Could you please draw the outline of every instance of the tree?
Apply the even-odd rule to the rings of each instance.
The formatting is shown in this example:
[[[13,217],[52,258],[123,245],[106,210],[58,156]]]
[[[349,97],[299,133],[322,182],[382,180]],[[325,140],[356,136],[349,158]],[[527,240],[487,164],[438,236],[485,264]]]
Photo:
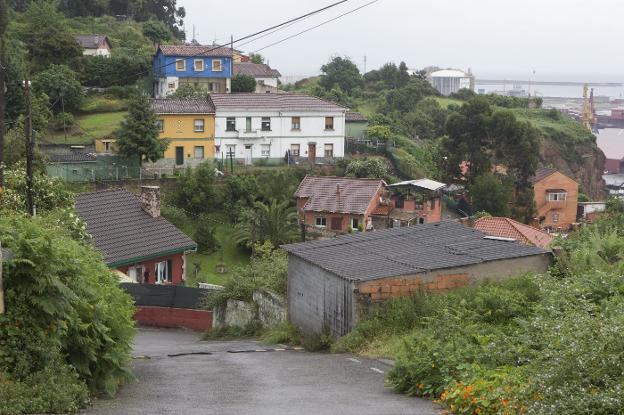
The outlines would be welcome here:
[[[63,111],[72,111],[78,109],[84,98],[84,92],[75,72],[65,65],[51,65],[50,68],[36,75],[33,79],[33,92],[39,94],[45,94],[48,98],[54,112],[57,113]]]
[[[510,212],[509,205],[511,198],[511,189],[507,186],[495,175],[491,173],[483,173],[475,178],[474,182],[469,188],[472,200],[473,211],[478,212],[486,212],[494,216],[509,216]]]
[[[366,129],[366,136],[371,139],[374,139],[382,141],[388,141],[392,136],[392,130],[388,126],[384,125],[372,125]]]
[[[231,84],[231,89],[233,93],[239,93],[246,92],[248,93],[255,92],[256,86],[256,81],[254,77],[250,75],[241,74],[237,74],[232,77]]]
[[[173,37],[171,32],[169,28],[162,22],[157,20],[149,20],[149,21],[142,23],[142,31],[144,36],[148,38],[153,42],[157,44],[161,43],[164,41],[171,41]]]
[[[137,93],[129,102],[128,113],[120,128],[116,131],[118,151],[120,155],[130,158],[138,156],[140,166],[144,160],[154,162],[164,157],[164,153],[168,146],[168,141],[159,138],[159,129],[156,123],[156,117],[151,107],[150,102],[146,96]]]
[[[194,239],[198,246],[198,251],[207,254],[214,252],[219,249],[219,243],[215,236],[215,226],[214,224],[207,215],[201,215],[198,219],[195,226]]]
[[[381,158],[371,158],[370,159],[352,160],[347,166],[345,170],[345,176],[348,176],[360,178],[385,178],[388,174],[388,166]]]
[[[254,210],[247,210],[244,215],[240,223],[236,225],[233,235],[234,240],[239,244],[244,245],[250,248],[258,243],[270,242],[273,246],[277,246],[294,241],[298,238],[297,221],[297,215],[295,209],[289,206],[289,201],[278,202],[273,200],[268,204],[257,201],[254,205]]]
[[[35,0],[29,4],[24,14],[24,19],[26,23],[23,28],[19,28],[21,37],[24,41],[28,50],[31,70],[35,72],[42,70],[53,64],[59,64],[69,65],[75,68],[79,66],[82,55],[82,49],[71,33],[66,30],[67,24],[63,15],[57,11],[55,2],[44,0]]]
[[[201,86],[197,86],[190,84],[181,84],[176,91],[168,95],[167,98],[174,99],[207,99],[209,93],[207,88]]]
[[[178,180],[178,184],[172,194],[172,203],[179,208],[197,215],[207,212],[214,208],[218,202],[215,187],[215,168],[212,162],[206,161],[194,168],[188,167]]]
[[[385,99],[381,106],[380,110],[385,114],[389,114],[393,112],[406,113],[414,109],[419,101],[425,97],[438,95],[438,92],[425,80],[414,78],[413,77],[406,86],[390,90],[385,93]]]
[[[337,84],[341,89],[343,91],[350,95],[358,88],[360,88],[363,84],[363,79],[357,66],[349,58],[337,56],[331,59],[330,62],[322,66],[320,70],[324,73],[320,76],[319,84],[326,90],[329,91]]]
[[[258,53],[253,53],[249,55],[251,62],[255,64],[263,64],[265,61],[265,57]]]

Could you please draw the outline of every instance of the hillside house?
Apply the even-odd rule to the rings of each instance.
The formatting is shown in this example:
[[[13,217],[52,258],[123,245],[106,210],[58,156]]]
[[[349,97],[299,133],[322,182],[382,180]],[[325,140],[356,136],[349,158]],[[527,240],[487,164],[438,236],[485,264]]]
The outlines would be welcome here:
[[[567,231],[577,221],[578,191],[579,186],[577,182],[553,168],[541,168],[536,171],[535,176],[531,178],[534,192],[534,200],[537,211],[536,221],[540,228],[550,231]]]
[[[297,199],[297,208],[300,221],[308,228],[330,233],[344,233],[350,231],[365,231],[373,229],[373,221],[372,214],[386,195],[386,183],[380,179],[363,179],[339,177],[332,177],[306,176],[299,185],[294,195]]]
[[[256,93],[263,93],[278,92],[278,87],[279,79],[281,76],[280,72],[272,68],[266,64],[256,64],[249,62],[243,63],[234,63],[233,68],[233,75],[245,75],[254,77],[256,81]]]
[[[164,154],[164,159],[158,161],[155,165],[162,167],[177,167],[194,166],[208,159],[214,159],[215,112],[215,108],[210,98],[202,100],[184,99],[154,99],[150,102],[156,115],[160,133],[159,138],[169,140],[169,145]]]
[[[210,98],[216,107],[215,136],[215,157],[223,160],[231,157],[238,162],[249,165],[257,161],[270,164],[277,164],[286,160],[290,163],[297,163],[305,161],[311,163],[332,163],[335,159],[344,157],[345,127],[345,108],[331,102],[303,94],[279,93],[235,93],[231,94],[211,94]]]
[[[142,186],[140,198],[122,189],[116,189],[79,194],[76,198],[76,210],[78,215],[86,224],[87,231],[93,238],[93,244],[101,252],[105,262],[109,267],[125,274],[134,282],[156,284],[180,284],[185,278],[186,261],[185,256],[186,252],[196,250],[197,246],[195,242],[160,215],[160,188],[153,186]]]
[[[223,47],[186,44],[184,45],[159,45],[153,60],[154,94],[155,98],[163,98],[177,90],[179,86],[186,84],[204,88],[211,93],[228,93],[231,89],[231,79],[233,71],[232,49]]]
[[[522,244],[526,245],[539,247],[544,249],[548,249],[554,239],[553,235],[542,231],[531,226],[523,224],[512,219],[504,217],[492,217],[488,216],[477,219],[473,224],[473,228],[482,232],[488,235],[516,240]]]
[[[340,236],[336,238],[282,246],[288,253],[288,316],[290,323],[306,333],[320,333],[327,329],[333,336],[341,336],[350,332],[373,303],[404,296],[408,296],[421,290],[441,291],[489,280],[500,280],[529,272],[542,273],[547,271],[552,259],[551,253],[543,249],[493,237],[451,221]]]
[[[346,124],[346,136],[347,140],[351,139],[352,140],[360,141],[366,139],[366,131],[368,127],[368,121],[366,117],[360,113],[352,111],[347,111],[345,120]]]
[[[378,207],[372,213],[373,228],[380,229],[409,226],[420,224],[440,222],[442,215],[441,192],[447,185],[430,179],[419,179],[400,182],[387,186],[387,197],[379,203]]]
[[[83,50],[83,56],[97,56],[110,57],[112,48],[111,44],[109,40],[106,36],[100,35],[81,35],[74,37]]]

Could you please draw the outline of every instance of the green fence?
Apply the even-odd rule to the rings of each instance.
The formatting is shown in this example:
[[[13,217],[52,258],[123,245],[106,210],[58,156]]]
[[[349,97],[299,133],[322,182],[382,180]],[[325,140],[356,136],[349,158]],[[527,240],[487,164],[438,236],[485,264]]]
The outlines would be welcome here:
[[[119,180],[125,178],[140,178],[140,168],[137,161],[129,160],[118,156],[110,155],[98,156],[95,161],[81,162],[57,163],[49,163],[46,168],[48,177],[58,177],[68,182],[89,182],[115,180]]]

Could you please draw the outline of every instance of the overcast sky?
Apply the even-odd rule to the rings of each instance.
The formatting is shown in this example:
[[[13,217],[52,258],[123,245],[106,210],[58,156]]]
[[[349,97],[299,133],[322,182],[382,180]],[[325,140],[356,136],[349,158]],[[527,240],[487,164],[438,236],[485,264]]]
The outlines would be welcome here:
[[[285,76],[315,75],[331,55],[347,55],[363,69],[364,56],[368,57],[367,70],[374,69],[389,61],[398,62],[403,60],[413,69],[433,65],[466,69],[471,68],[477,78],[529,78],[535,69],[533,79],[544,80],[556,79],[581,81],[624,80],[624,54],[622,48],[624,21],[624,2],[616,0],[380,0],[368,7],[312,31],[260,52]],[[230,0],[224,1],[178,0],[178,4],[186,8],[187,16],[185,20],[188,39],[192,38],[192,28],[194,23],[200,43],[210,43],[216,38],[218,43],[228,41],[231,33],[235,39],[332,3],[332,0]],[[240,47],[243,51],[250,52],[364,4],[371,0],[350,0],[344,4],[252,43]]]

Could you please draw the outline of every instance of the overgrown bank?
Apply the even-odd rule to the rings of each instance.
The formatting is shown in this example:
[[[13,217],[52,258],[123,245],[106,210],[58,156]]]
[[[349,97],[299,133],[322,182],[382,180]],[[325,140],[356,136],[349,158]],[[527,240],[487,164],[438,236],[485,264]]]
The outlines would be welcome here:
[[[613,202],[608,217],[593,226],[585,228],[561,243],[565,252],[549,275],[519,277],[500,284],[487,284],[476,288],[460,290],[441,295],[425,294],[388,303],[364,320],[355,331],[340,340],[334,350],[390,354],[396,358],[396,366],[388,376],[387,382],[399,392],[437,399],[456,414],[615,414],[624,411],[624,375],[621,357],[624,352],[624,342],[619,334],[624,328],[624,276],[624,218],[621,204]]]

